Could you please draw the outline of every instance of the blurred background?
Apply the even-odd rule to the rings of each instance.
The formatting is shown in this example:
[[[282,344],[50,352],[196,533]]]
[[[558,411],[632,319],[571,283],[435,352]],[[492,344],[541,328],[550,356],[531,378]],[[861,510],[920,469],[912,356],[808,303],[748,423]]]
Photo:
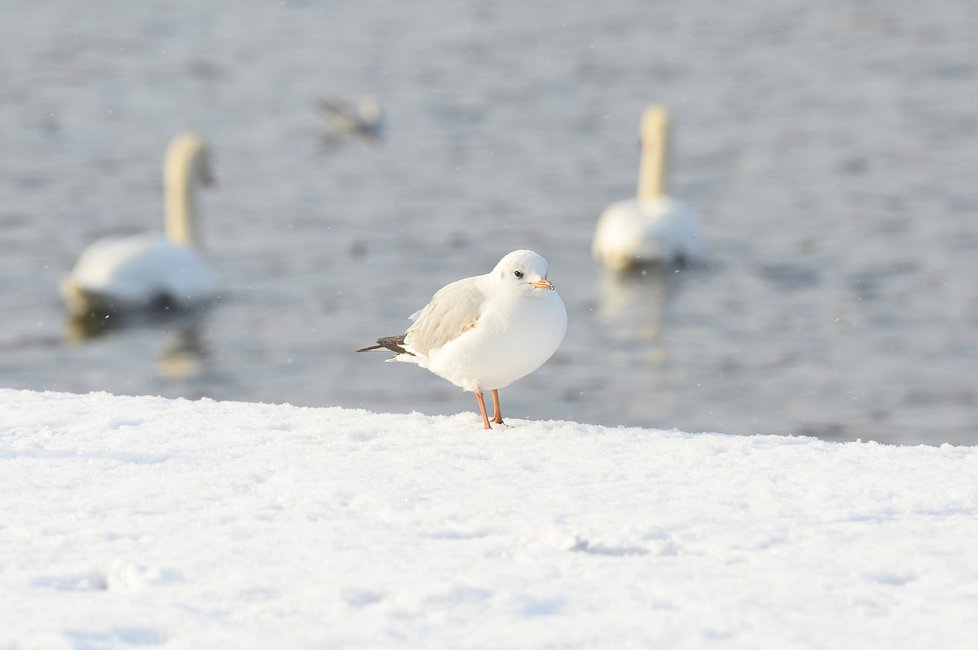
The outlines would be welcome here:
[[[494,2],[132,1],[3,0],[0,17],[0,385],[5,387],[353,407],[389,412],[474,413],[475,399],[425,371],[352,350],[407,328],[407,317],[448,281],[486,272],[509,250],[529,247],[544,255],[570,314],[569,334],[555,357],[539,371],[501,392],[506,416],[738,433],[806,434],[834,440],[872,439],[892,443],[978,443],[978,4],[956,0],[828,2]],[[82,330],[68,321],[56,287],[86,244],[103,235],[162,228],[162,159],[170,137],[191,128],[211,146],[217,185],[200,196],[204,242],[225,288],[218,303],[204,315]],[[610,202],[635,196],[640,114],[652,102],[672,110],[670,192],[698,210],[710,249],[709,264],[681,271],[614,276],[591,261],[590,246],[597,218]],[[378,96],[387,117],[383,137],[336,137],[316,102],[323,96],[355,99],[366,92]]]

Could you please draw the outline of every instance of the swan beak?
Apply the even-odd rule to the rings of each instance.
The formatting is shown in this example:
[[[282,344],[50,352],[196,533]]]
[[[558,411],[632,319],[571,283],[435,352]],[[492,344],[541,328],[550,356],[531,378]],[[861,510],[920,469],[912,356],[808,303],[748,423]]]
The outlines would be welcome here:
[[[540,289],[546,289],[555,290],[555,286],[546,278],[541,279],[536,281],[530,284],[535,288]]]

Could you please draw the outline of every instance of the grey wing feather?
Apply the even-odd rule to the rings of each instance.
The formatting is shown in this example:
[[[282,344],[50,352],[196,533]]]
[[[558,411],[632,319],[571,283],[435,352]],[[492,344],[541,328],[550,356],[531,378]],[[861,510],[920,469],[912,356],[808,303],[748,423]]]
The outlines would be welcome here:
[[[445,286],[435,294],[429,304],[411,316],[415,321],[407,331],[405,342],[420,354],[427,355],[429,351],[440,347],[475,326],[486,296],[476,281],[478,276],[457,281]]]
[[[320,107],[331,114],[347,117],[355,111],[355,107],[351,104],[342,100],[329,98],[320,98],[319,103]]]

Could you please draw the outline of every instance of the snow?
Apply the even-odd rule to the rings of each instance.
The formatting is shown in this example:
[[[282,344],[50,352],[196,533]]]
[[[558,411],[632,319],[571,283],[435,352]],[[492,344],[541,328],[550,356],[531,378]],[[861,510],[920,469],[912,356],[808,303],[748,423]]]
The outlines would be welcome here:
[[[896,447],[867,442],[839,444],[801,437],[720,435],[513,419],[510,427],[484,433],[474,410],[453,416],[395,415],[334,408],[0,390],[0,648],[222,648],[497,647],[520,648],[826,648],[830,647],[971,648],[978,621],[978,447]]]

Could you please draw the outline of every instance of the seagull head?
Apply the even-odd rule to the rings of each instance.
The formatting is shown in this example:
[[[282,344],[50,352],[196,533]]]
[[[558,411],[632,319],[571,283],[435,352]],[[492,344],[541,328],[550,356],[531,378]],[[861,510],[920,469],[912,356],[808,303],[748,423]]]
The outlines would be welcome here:
[[[547,260],[535,252],[527,250],[516,250],[503,257],[490,274],[498,285],[506,288],[510,293],[537,296],[541,294],[541,290],[554,290],[555,286],[547,278],[549,267]]]

